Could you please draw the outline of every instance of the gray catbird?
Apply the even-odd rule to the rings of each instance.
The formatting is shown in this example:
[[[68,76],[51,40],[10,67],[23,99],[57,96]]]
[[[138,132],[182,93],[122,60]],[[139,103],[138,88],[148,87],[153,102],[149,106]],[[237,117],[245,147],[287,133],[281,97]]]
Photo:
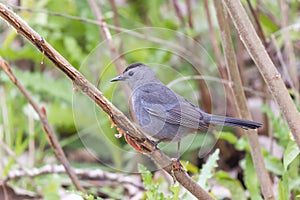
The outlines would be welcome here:
[[[208,130],[209,124],[239,127],[246,129],[255,129],[261,127],[262,124],[252,121],[228,117],[214,115],[206,113],[196,106],[164,85],[163,83],[159,81],[154,72],[147,66],[141,63],[133,63],[124,70],[123,74],[111,80],[112,81],[126,81],[132,91],[132,97],[133,111],[138,123],[145,134],[157,140],[157,142],[166,141],[174,141],[178,142],[178,150],[179,152],[181,138],[198,130],[204,132]]]

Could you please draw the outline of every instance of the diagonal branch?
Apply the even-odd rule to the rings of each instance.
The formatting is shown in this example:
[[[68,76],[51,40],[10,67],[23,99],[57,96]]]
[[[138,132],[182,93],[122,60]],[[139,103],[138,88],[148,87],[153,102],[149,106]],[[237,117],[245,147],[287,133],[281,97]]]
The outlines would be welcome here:
[[[58,67],[61,71],[67,75],[80,90],[88,96],[105,112],[109,115],[118,128],[123,130],[126,137],[128,137],[143,149],[143,153],[145,153],[162,168],[171,175],[175,177],[178,182],[195,196],[199,199],[214,199],[202,188],[183,170],[174,170],[173,162],[154,145],[151,140],[147,139],[130,121],[127,117],[105,98],[101,92],[93,85],[47,42],[36,32],[32,29],[18,16],[4,5],[0,3],[0,16],[17,30],[17,32],[26,38],[35,46]]]

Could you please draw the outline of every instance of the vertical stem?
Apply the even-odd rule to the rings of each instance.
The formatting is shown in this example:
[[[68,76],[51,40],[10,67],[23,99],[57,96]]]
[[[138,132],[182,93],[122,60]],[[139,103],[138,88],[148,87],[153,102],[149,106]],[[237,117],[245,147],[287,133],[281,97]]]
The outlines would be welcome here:
[[[98,5],[96,0],[87,0],[94,15],[97,21],[101,22],[101,25],[99,25],[99,29],[103,38],[107,42],[110,53],[111,60],[112,60],[115,66],[117,72],[120,74],[123,72],[122,66],[125,66],[121,64],[126,62],[123,60],[118,56],[120,55],[116,47],[113,39],[109,29],[108,28],[106,22],[104,18],[101,10]],[[130,91],[129,93],[129,89],[125,84],[121,84],[122,89],[127,99],[131,99],[129,97]]]
[[[192,0],[186,0],[187,10],[188,19],[188,23],[190,28],[193,29],[194,26],[193,25],[192,13],[192,9],[191,6],[192,8],[191,1]]]
[[[298,76],[296,65],[294,52],[290,36],[289,31],[290,30],[286,29],[283,34],[284,42],[284,52],[287,57],[287,61],[286,63],[289,74],[290,78],[291,76],[292,83],[291,87],[295,90],[295,94],[299,92],[299,84],[297,74]],[[287,4],[286,0],[280,0],[281,15],[282,21],[281,19],[283,29],[288,26],[288,21],[289,15],[288,17],[289,12],[289,8]]]
[[[214,1],[218,20],[222,42],[223,50],[226,58],[226,62],[229,70],[231,81],[234,83],[232,87],[233,88],[235,97],[237,101],[238,107],[239,112],[242,118],[251,120],[252,118],[247,106],[246,99],[243,89],[239,71],[231,37],[230,23],[228,21],[228,15],[226,10],[221,1],[217,0]],[[257,130],[248,130],[247,135],[249,142],[253,161],[256,172],[261,185],[263,195],[265,199],[274,199],[274,194],[273,194],[271,181],[268,173],[264,164],[264,161],[258,139]]]
[[[172,5],[174,6],[175,12],[177,16],[180,21],[181,24],[184,25],[184,18],[179,6],[177,0],[171,0]]]
[[[3,141],[3,127],[1,123],[0,126],[0,141]],[[1,172],[3,172],[4,166],[4,159],[1,159],[0,164],[0,172]],[[0,150],[0,158],[5,158],[3,156],[2,147]],[[2,175],[4,174],[1,173],[0,176],[2,179]]]
[[[30,168],[34,166],[35,156],[35,149],[34,132],[34,113],[33,108],[32,110],[30,105],[30,108],[28,112],[28,125],[29,139],[30,137],[29,144],[29,151],[28,149],[29,156],[28,165]]]
[[[229,79],[230,73],[229,75],[224,62],[221,53],[218,43],[216,33],[214,29],[211,17],[211,13],[209,7],[209,2],[208,0],[204,0],[204,7],[207,19],[209,30],[210,34],[209,35],[212,45],[214,54],[217,62],[218,68],[218,70],[222,79],[225,80],[229,80]],[[238,116],[238,113],[236,108],[237,106],[236,101],[234,97],[233,92],[231,85],[227,84],[224,85],[224,86],[226,94],[226,100],[229,102],[225,104],[229,105],[230,110],[234,110],[233,111],[234,116]]]
[[[226,6],[230,14],[232,21],[233,21],[241,39],[264,79],[268,86],[272,94],[279,106],[287,122],[290,129],[299,148],[300,148],[300,116],[298,111],[279,73],[276,68],[272,62],[256,32],[247,14],[240,1],[223,0],[223,2]]]
[[[7,106],[6,101],[6,97],[5,88],[1,86],[0,87],[0,106],[2,111],[3,129],[3,138],[5,138],[5,139],[6,144],[11,145],[11,136],[9,122],[9,118]],[[5,134],[5,137],[4,136]]]

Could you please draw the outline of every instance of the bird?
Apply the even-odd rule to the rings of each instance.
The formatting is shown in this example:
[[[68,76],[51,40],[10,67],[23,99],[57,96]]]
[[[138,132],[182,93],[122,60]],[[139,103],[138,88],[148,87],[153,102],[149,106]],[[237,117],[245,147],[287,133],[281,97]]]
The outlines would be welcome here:
[[[122,74],[112,79],[111,82],[119,81],[123,81],[127,83],[131,91],[131,98],[133,114],[142,131],[149,137],[155,141],[155,145],[161,142],[177,142],[178,146],[177,158],[180,158],[180,142],[182,138],[192,133],[199,132],[208,132],[211,125],[238,127],[245,129],[256,129],[262,126],[262,124],[257,122],[236,118],[211,114],[205,112],[195,105],[169,88],[160,81],[152,69],[143,63],[138,62],[131,64],[124,70]]]

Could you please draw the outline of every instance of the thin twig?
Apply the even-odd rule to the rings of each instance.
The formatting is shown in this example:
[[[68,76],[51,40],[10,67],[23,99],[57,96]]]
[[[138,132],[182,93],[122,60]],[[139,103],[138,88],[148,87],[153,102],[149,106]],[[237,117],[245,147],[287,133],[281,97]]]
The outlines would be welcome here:
[[[259,20],[259,13],[260,11],[257,7],[255,11],[250,0],[247,0],[247,3],[249,7],[254,20],[256,31],[269,55],[273,62],[274,60],[274,58],[272,53],[272,49],[270,47],[270,43],[268,42],[267,41],[261,25],[261,23]],[[263,114],[264,120],[264,130],[267,132],[265,133],[270,133],[269,124],[270,124],[266,113]],[[261,91],[267,93],[268,93],[266,84],[262,77],[260,75],[259,79],[261,83]],[[266,96],[262,98],[262,100],[264,104],[268,104]],[[258,2],[257,2],[258,4],[260,3]],[[270,135],[272,134],[267,134]]]
[[[223,49],[226,59],[227,66],[231,75],[230,74],[231,81],[235,83],[233,86],[234,93],[240,116],[245,119],[252,120],[250,112],[247,106],[245,94],[243,91],[242,83],[239,72],[236,58],[232,41],[231,36],[230,24],[228,20],[228,15],[226,10],[222,2],[218,0],[214,0],[218,21],[222,42]],[[265,166],[264,160],[258,139],[257,130],[251,130],[253,129],[247,131],[247,137],[249,141],[252,158],[257,175],[261,185],[263,196],[264,194],[265,199],[274,199],[274,195],[272,190],[272,186],[270,178]]]
[[[5,138],[6,143],[7,144],[11,144],[11,136],[9,122],[8,110],[6,102],[6,98],[5,89],[3,86],[0,86],[0,106],[2,113],[3,130],[3,136],[1,137]],[[5,137],[4,136],[5,134]]]
[[[276,55],[281,65],[283,73],[283,76],[284,78],[291,87],[295,89],[293,82],[293,81],[290,76],[289,73],[288,67],[284,61],[284,59],[281,51],[278,45],[274,36],[275,35],[271,35],[270,38],[271,41],[274,46],[276,51]]]
[[[112,59],[114,63],[118,73],[120,74],[123,72],[121,60],[119,59],[119,55],[116,48],[114,43],[112,39],[112,36],[107,26],[105,25],[107,24],[100,9],[95,0],[87,0],[89,4],[92,11],[96,18],[96,20],[100,22],[99,29],[103,38],[107,41],[110,51],[111,55],[111,59]],[[123,65],[125,64],[125,61],[122,62],[124,62]]]
[[[3,138],[4,133],[3,135],[4,131],[3,133],[3,127],[1,123],[0,125],[0,141],[3,141],[4,136]],[[1,159],[0,164],[0,172],[2,172],[4,168],[4,159]],[[3,152],[1,148],[0,151],[0,158],[3,158]],[[0,95],[1,93],[2,87],[0,87]]]
[[[217,63],[219,72],[222,79],[227,80],[230,78],[225,65],[218,45],[217,38],[212,22],[210,9],[209,8],[209,2],[208,0],[204,0],[204,7],[206,15],[208,25],[209,29],[209,37],[211,41],[212,46]],[[233,112],[235,116],[238,116],[238,113],[236,109],[237,105],[236,106],[236,101],[233,95],[232,85],[228,84],[226,86],[225,84],[226,98],[229,104],[227,104],[232,108],[234,112]]]
[[[102,12],[97,3],[95,0],[87,0],[93,13],[95,16],[96,20],[100,22],[99,29],[103,38],[104,38],[108,45],[110,53],[111,60],[113,61],[116,71],[117,69],[118,74],[121,74],[123,71],[122,65],[123,67],[126,63],[127,62],[121,58],[123,57],[120,57],[120,53],[118,52],[113,40],[113,38],[108,27],[107,26],[106,20],[104,18]],[[126,86],[128,85],[121,84],[121,86],[127,99],[129,99],[129,96],[130,92],[128,87]]]
[[[150,41],[168,47],[174,51],[179,53],[188,57],[192,60],[194,66],[201,66],[201,60],[194,55],[189,49],[184,48],[184,46],[177,45],[177,44],[173,42],[169,42],[160,38],[154,37],[146,33],[143,34],[138,32],[135,30],[131,30],[124,28],[118,27],[110,24],[104,23],[100,21],[89,19],[79,17],[60,13],[50,11],[46,10],[39,10],[28,8],[21,7],[17,6],[11,6],[19,10],[23,10],[31,12],[43,13],[55,16],[62,17],[74,20],[92,24],[98,25],[102,27],[106,27],[107,28],[125,33],[141,39]]]
[[[266,46],[267,48],[267,43],[264,32],[263,33],[262,27],[258,18],[257,12],[255,12],[255,11],[250,1],[251,0],[247,0],[247,3],[254,18],[255,24],[256,24],[257,32],[258,35],[262,41],[265,47]]]
[[[47,57],[63,72],[77,85],[79,89],[93,100],[105,112],[106,112],[118,128],[124,132],[126,136],[130,138],[131,142],[134,141],[134,145],[139,145],[140,149],[162,168],[171,175],[175,177],[178,182],[189,191],[198,199],[214,199],[201,187],[183,170],[174,170],[173,165],[172,167],[173,162],[155,146],[151,140],[147,139],[145,135],[135,127],[127,117],[110,102],[103,95],[97,88],[93,85],[78,71],[46,41],[26,23],[19,17],[4,5],[0,3],[0,16],[18,31],[18,33],[25,37]]]
[[[109,0],[111,8],[113,12],[113,16],[114,26],[119,27],[120,27],[120,25],[118,15],[117,8],[115,0]],[[123,43],[121,37],[121,33],[120,35],[121,31],[118,29],[115,31],[117,32],[119,37],[120,37],[119,52],[120,55],[121,53],[121,58],[119,59],[124,59],[123,54]]]
[[[193,29],[194,25],[193,25],[192,10],[192,5],[190,4],[192,4],[191,0],[186,0],[187,9],[188,23],[190,28]]]
[[[104,181],[117,182],[122,185],[126,184],[131,185],[140,190],[145,190],[145,188],[141,182],[134,181],[138,178],[139,180],[141,176],[135,175],[123,175],[125,174],[107,172],[100,169],[89,169],[77,168],[79,169],[74,168],[74,173],[79,177],[82,179],[89,180],[95,180]],[[62,174],[66,173],[65,168],[61,165],[45,165],[45,166],[38,168],[33,168],[25,171],[24,169],[19,170],[15,170],[9,171],[9,172],[7,176],[7,180],[14,180],[26,177],[34,177],[49,174]]]
[[[223,61],[222,56],[220,50],[218,46],[217,37],[212,23],[208,0],[204,0],[204,7],[207,20],[209,31],[209,38],[210,38],[214,53],[218,66],[219,71],[221,75],[222,79],[228,80],[228,75],[226,67]]]
[[[175,10],[175,14],[176,14],[182,26],[183,24],[184,26],[185,21],[184,23],[184,18],[180,8],[178,4],[177,0],[171,0],[171,3]]]
[[[30,134],[28,134],[30,138],[28,151],[28,158],[29,156],[28,163],[29,167],[33,167],[35,162],[35,147],[34,130],[34,118],[33,114],[34,114],[33,112],[29,112],[28,115],[28,133]]]
[[[59,160],[64,166],[67,172],[75,187],[79,190],[83,192],[85,192],[84,188],[80,186],[79,182],[71,167],[64,153],[62,148],[59,143],[57,138],[52,128],[48,122],[46,115],[42,110],[37,104],[29,93],[23,85],[19,82],[17,78],[13,73],[8,63],[0,57],[0,66],[3,70],[17,87],[24,96],[28,101],[38,115],[43,125],[43,127],[47,135],[49,141],[51,145],[54,150],[56,155]]]
[[[284,52],[286,56],[287,60],[286,59],[286,64],[288,67],[289,76],[291,77],[292,83],[291,87],[295,90],[295,94],[299,92],[299,83],[297,69],[295,60],[295,56],[293,46],[291,39],[291,37],[289,31],[285,30],[283,35],[284,41]],[[282,20],[282,27],[286,27],[288,26],[289,14],[289,8],[287,2],[284,0],[280,0],[281,16]],[[298,103],[298,95],[296,95],[297,101]]]
[[[263,3],[267,1],[257,1],[257,7],[256,9],[260,12],[262,13],[273,22],[276,27],[280,27],[281,26],[280,19],[279,21],[278,16],[276,16],[272,13],[274,13],[272,9],[269,9],[271,8],[267,5]]]
[[[218,78],[212,76],[198,75],[192,75],[190,76],[186,76],[178,78],[173,80],[166,85],[169,87],[171,87],[176,84],[182,81],[191,80],[202,80],[211,81],[228,85],[231,85],[232,88],[232,85],[237,84],[231,81]],[[246,91],[258,96],[263,97],[267,94],[257,91],[249,87],[244,87],[243,85],[243,91]]]
[[[117,8],[115,0],[109,0],[110,4],[112,10],[114,15],[113,16],[114,25],[117,27],[120,27],[118,15]],[[117,33],[119,33],[122,31],[118,30],[117,29]]]

